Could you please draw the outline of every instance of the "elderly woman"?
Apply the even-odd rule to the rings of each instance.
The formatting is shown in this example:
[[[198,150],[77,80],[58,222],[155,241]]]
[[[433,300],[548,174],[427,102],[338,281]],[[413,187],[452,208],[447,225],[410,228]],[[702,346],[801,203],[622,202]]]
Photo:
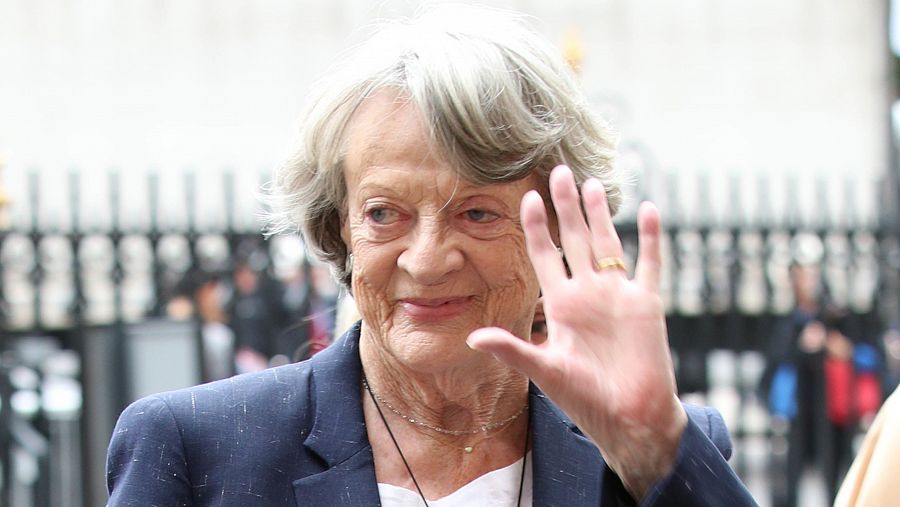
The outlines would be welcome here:
[[[709,409],[687,409],[677,400],[658,284],[660,265],[660,221],[654,206],[644,203],[639,214],[640,253],[633,278],[627,277],[622,248],[610,219],[620,201],[609,131],[589,112],[586,100],[556,52],[513,16],[480,11],[437,11],[411,22],[386,26],[322,84],[304,118],[298,151],[276,179],[286,223],[299,227],[309,245],[330,264],[357,301],[363,319],[332,346],[308,361],[140,400],[122,413],[109,450],[108,477],[111,505],[209,506],[618,505],[748,505],[754,502],[724,460],[730,443],[720,417]],[[546,339],[531,343],[532,319],[540,297],[546,317]]]

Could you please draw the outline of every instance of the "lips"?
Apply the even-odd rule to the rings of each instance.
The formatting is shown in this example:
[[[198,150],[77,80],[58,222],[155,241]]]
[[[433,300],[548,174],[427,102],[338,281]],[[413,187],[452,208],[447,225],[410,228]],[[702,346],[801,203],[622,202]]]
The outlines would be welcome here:
[[[416,320],[425,321],[433,321],[449,319],[458,316],[467,310],[471,304],[472,300],[472,296],[464,296],[462,297],[424,298],[403,298],[398,301],[400,306],[407,315]]]

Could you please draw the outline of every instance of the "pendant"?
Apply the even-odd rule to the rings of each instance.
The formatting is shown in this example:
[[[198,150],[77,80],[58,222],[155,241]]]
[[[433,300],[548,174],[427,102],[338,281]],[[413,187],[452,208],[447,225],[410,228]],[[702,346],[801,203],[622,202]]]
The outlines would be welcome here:
[[[463,450],[467,453],[472,453],[473,449],[473,447],[471,446],[465,446]]]

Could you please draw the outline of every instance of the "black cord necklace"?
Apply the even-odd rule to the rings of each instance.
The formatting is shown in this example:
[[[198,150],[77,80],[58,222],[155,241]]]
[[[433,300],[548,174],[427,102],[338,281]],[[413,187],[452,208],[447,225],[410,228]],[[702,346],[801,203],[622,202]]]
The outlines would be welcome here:
[[[374,394],[367,381],[365,374],[363,373],[362,380],[364,388],[368,393],[391,439],[415,486],[417,491],[426,507],[430,506],[412,471],[410,466],[403,453],[398,443]],[[526,436],[523,457],[522,471],[520,477],[519,488],[516,506],[521,507],[521,503],[524,486],[525,473],[527,462],[528,445],[530,436],[530,431],[531,419],[529,414],[526,423]]]

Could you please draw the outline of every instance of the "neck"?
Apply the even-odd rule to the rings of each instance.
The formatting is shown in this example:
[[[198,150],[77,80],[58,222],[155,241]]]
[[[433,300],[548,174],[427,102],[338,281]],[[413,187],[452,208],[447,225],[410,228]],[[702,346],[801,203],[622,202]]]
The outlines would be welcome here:
[[[418,430],[440,440],[472,440],[471,431],[477,439],[489,435],[491,431],[477,432],[480,428],[491,427],[521,412],[527,401],[527,378],[489,356],[483,355],[463,365],[450,365],[438,371],[420,371],[413,365],[404,364],[382,348],[375,346],[364,327],[360,342],[360,354],[365,375],[372,390],[394,410],[407,417],[425,423],[418,426]],[[402,425],[417,426],[388,409],[388,420]],[[450,433],[431,430],[428,426],[449,430]]]
[[[426,433],[416,426],[384,409],[369,389],[363,388],[362,398],[368,436],[373,454],[377,482],[402,487],[418,493],[426,506],[430,500],[442,498],[486,473],[511,465],[527,453],[530,416],[527,412],[490,434],[453,436],[430,432]],[[519,486],[519,502],[521,498],[526,465],[523,461]]]

